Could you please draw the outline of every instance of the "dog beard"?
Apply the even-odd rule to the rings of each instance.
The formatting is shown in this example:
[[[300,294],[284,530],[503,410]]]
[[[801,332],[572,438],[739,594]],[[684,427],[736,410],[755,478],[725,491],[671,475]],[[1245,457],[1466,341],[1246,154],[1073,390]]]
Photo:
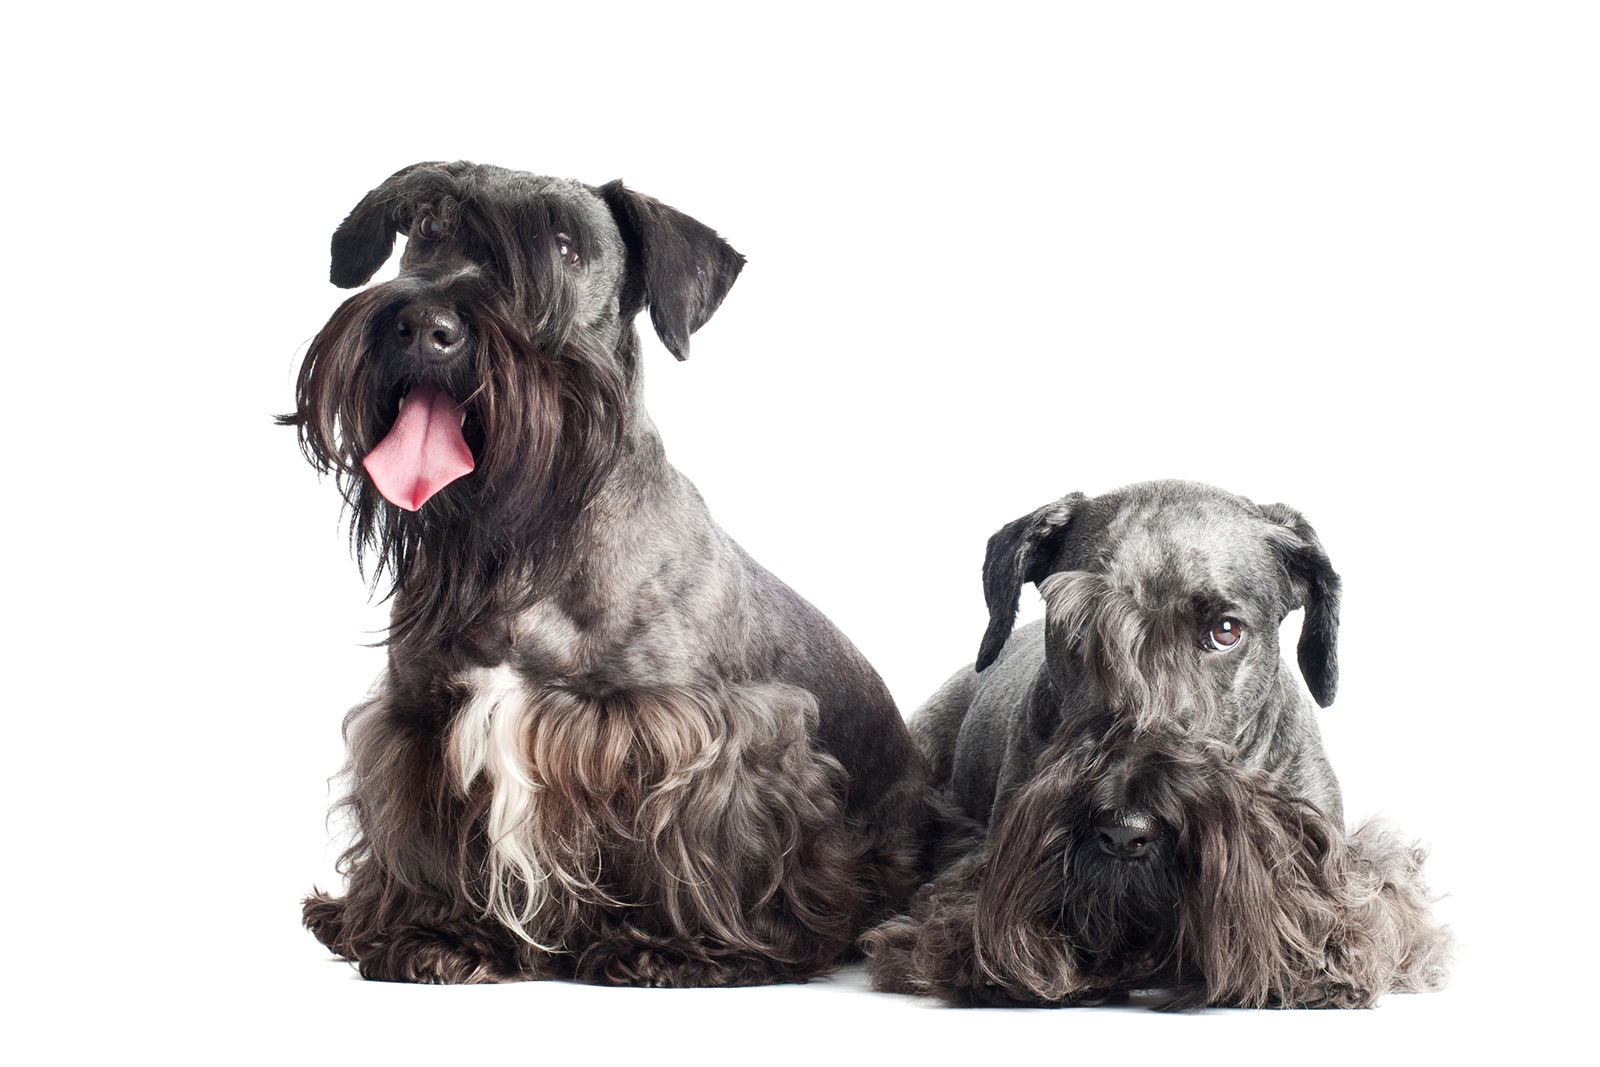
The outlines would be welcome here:
[[[413,297],[415,281],[402,279],[370,288],[346,300],[312,342],[298,377],[295,412],[278,420],[297,429],[302,450],[319,472],[333,474],[351,515],[351,545],[360,560],[375,559],[371,580],[376,588],[387,574],[395,607],[387,640],[436,644],[471,631],[480,621],[508,617],[546,595],[574,566],[583,539],[586,505],[617,462],[625,428],[627,383],[614,355],[571,321],[558,287],[531,317],[532,329],[518,329],[514,316],[486,301],[464,313],[472,340],[472,354],[446,373],[418,375],[380,342],[392,334],[396,313]],[[394,428],[402,401],[418,385],[434,387],[461,406],[460,432],[474,467],[472,474],[443,486],[414,512],[386,501],[362,464]]]
[[[1144,745],[1122,748],[1057,748],[1042,759],[1040,772],[1018,791],[994,836],[992,847],[952,866],[921,894],[911,916],[882,925],[863,939],[877,988],[941,996],[954,1004],[1093,1004],[1141,990],[1158,993],[1151,1006],[1168,1011],[1207,1005],[1345,1007],[1367,1006],[1388,990],[1431,990],[1444,985],[1451,939],[1431,917],[1431,898],[1421,877],[1424,851],[1381,824],[1367,823],[1348,836],[1307,801],[1275,791],[1267,775],[1231,762],[1217,745]],[[1152,811],[1164,828],[1150,855],[1130,862],[1105,856],[1086,830],[1110,799]]]

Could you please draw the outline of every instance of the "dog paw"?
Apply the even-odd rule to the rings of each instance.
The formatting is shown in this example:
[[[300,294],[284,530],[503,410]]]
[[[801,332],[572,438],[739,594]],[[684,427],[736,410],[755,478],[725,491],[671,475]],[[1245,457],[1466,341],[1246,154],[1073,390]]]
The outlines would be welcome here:
[[[362,922],[362,916],[351,909],[349,901],[315,891],[303,903],[303,923],[319,942],[341,958],[355,963],[363,977],[375,980],[432,984],[469,984],[511,981],[525,977],[512,947],[493,940],[474,924],[446,924],[446,928],[409,924],[382,926]]]
[[[343,935],[345,903],[315,889],[303,902],[302,919],[304,925],[325,947],[337,954],[344,955],[339,945]]]
[[[519,980],[523,977],[509,954],[493,943],[470,935],[456,936],[428,930],[407,930],[386,938],[385,942],[359,954],[358,968],[363,977],[372,980],[432,984],[485,984]]]
[[[693,953],[652,946],[634,946],[602,957],[587,959],[579,969],[579,979],[603,984],[658,988],[719,987],[767,984],[778,981],[804,981],[810,973],[779,974],[773,962],[754,957],[713,958]]]
[[[641,948],[635,951],[622,953],[614,956],[604,964],[601,972],[605,981],[617,985],[663,988],[728,984],[724,981],[716,981],[715,970],[703,961],[688,959],[678,954],[653,948]]]

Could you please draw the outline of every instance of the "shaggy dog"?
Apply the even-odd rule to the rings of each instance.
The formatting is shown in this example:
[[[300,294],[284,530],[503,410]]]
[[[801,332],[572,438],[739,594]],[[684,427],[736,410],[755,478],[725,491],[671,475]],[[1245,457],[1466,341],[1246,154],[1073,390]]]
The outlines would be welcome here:
[[[925,769],[883,684],[861,655],[819,612],[752,560],[710,518],[696,489],[670,465],[643,405],[637,313],[646,306],[661,341],[679,359],[730,288],[744,260],[708,227],[617,182],[600,187],[469,163],[419,163],[368,193],[332,237],[332,281],[361,287],[388,258],[397,232],[409,235],[398,277],[351,296],[312,342],[299,376],[296,412],[286,417],[315,467],[336,474],[352,517],[352,539],[394,582],[387,670],[345,721],[353,841],[341,860],[345,895],[313,893],[303,919],[319,940],[371,979],[450,983],[562,977],[620,985],[726,985],[801,980],[833,966],[864,924],[905,905],[923,811]]]
[[[930,763],[945,830],[937,849],[938,877],[920,893],[911,913],[868,934],[869,967],[879,989],[937,995],[954,1004],[1088,1005],[1159,989],[1157,1007],[1367,1006],[1387,990],[1432,990],[1443,985],[1450,937],[1432,918],[1420,848],[1376,822],[1344,833],[1339,787],[1321,746],[1312,700],[1326,707],[1334,697],[1340,583],[1316,535],[1299,513],[1191,483],[1154,481],[1090,499],[1074,493],[1004,527],[990,541],[983,575],[991,621],[975,665],[953,676],[912,719],[912,732]],[[1305,610],[1297,657],[1310,697],[1278,655],[1278,624],[1299,606]],[[1036,581],[1047,607],[1046,620],[1011,633],[1023,581]]]

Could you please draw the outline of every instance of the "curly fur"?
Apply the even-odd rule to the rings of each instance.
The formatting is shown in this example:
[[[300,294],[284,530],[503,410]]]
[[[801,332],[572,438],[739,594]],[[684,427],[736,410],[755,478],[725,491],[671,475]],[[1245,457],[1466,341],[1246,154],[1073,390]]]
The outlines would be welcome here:
[[[669,966],[692,968],[703,985],[802,978],[825,968],[848,947],[868,893],[861,859],[853,853],[840,816],[844,773],[837,761],[813,751],[804,727],[816,717],[813,697],[786,686],[627,695],[603,702],[555,689],[525,700],[519,686],[492,684],[469,689],[436,761],[427,767],[434,828],[455,827],[455,841],[435,836],[426,857],[443,851],[450,859],[431,873],[419,867],[414,787],[419,770],[402,711],[380,697],[354,710],[349,723],[354,788],[347,801],[360,826],[384,829],[358,838],[342,860],[353,899],[374,900],[363,927],[350,924],[327,897],[316,897],[306,915],[320,939],[371,977],[465,982],[520,976],[653,984]],[[390,898],[411,901],[410,893],[435,898],[428,924],[412,921],[404,973],[390,972]]]

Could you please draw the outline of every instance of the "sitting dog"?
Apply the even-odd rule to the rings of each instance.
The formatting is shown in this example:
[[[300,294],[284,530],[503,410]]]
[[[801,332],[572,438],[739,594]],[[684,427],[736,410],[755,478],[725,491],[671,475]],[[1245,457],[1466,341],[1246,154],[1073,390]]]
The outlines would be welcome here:
[[[1289,506],[1265,506],[1194,483],[1164,481],[1135,485],[1091,500],[1076,492],[1004,527],[989,542],[983,577],[991,621],[975,664],[949,680],[912,718],[912,733],[928,760],[945,828],[934,881],[920,892],[912,912],[867,934],[869,968],[879,989],[939,996],[954,1004],[1087,1005],[1158,989],[1157,1007],[1363,1006],[1390,990],[1431,990],[1443,985],[1450,937],[1434,920],[1422,875],[1423,850],[1374,822],[1345,835],[1338,784],[1323,750],[1310,698],[1278,655],[1278,626],[1291,610],[1305,607],[1297,660],[1312,697],[1324,707],[1334,698],[1340,583],[1313,529]],[[1036,582],[1048,609],[1044,621],[1012,631],[1023,581]]]
[[[345,721],[354,840],[340,861],[348,892],[307,898],[304,922],[322,943],[373,979],[450,983],[565,977],[617,985],[727,985],[802,980],[835,964],[864,925],[902,908],[913,882],[916,832],[924,817],[925,769],[887,690],[861,654],[814,608],[752,560],[711,520],[696,489],[670,465],[643,405],[637,314],[646,305],[661,341],[679,359],[728,292],[744,260],[708,227],[617,182],[600,187],[463,162],[409,166],[366,195],[332,237],[332,281],[346,289],[364,285],[407,233],[399,277],[351,296],[312,342],[299,375],[293,425],[309,461],[336,476],[352,516],[352,540],[394,583],[387,670]]]

